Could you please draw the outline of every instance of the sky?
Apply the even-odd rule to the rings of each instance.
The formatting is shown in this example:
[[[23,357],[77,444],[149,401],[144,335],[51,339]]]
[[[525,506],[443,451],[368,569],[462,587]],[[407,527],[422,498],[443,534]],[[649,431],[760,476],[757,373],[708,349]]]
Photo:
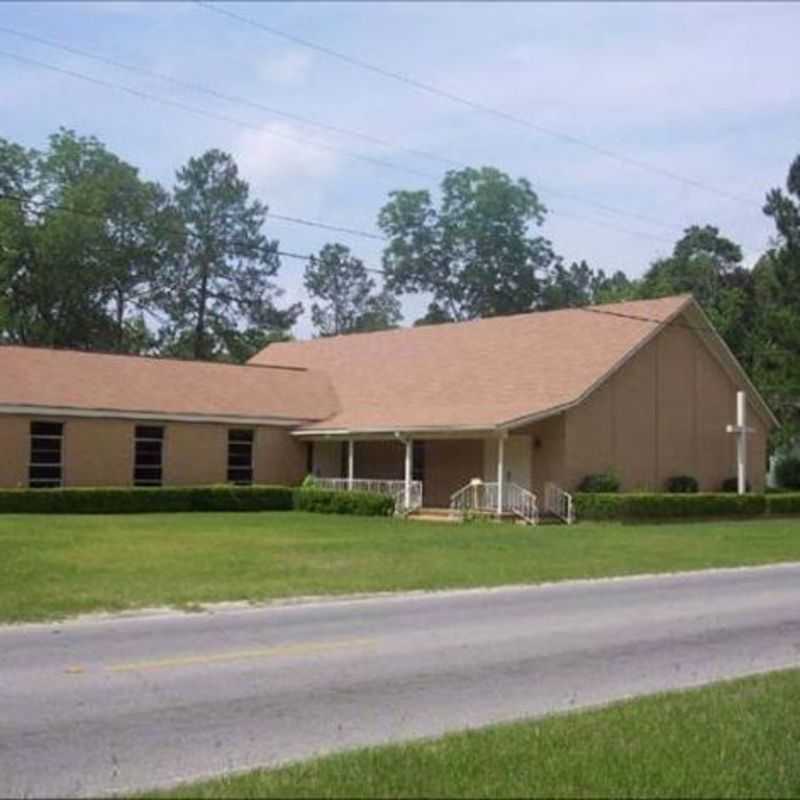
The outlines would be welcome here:
[[[149,178],[171,186],[178,167],[213,146],[232,153],[254,194],[276,213],[377,233],[376,216],[392,190],[437,189],[447,168],[490,165],[529,180],[550,212],[540,230],[566,261],[586,259],[592,267],[640,276],[654,259],[667,255],[686,225],[711,223],[742,246],[748,265],[767,247],[775,227],[761,211],[767,190],[784,184],[791,160],[800,153],[800,88],[797,46],[800,4],[790,3],[218,3],[224,10],[519,119],[526,125],[432,94],[191,2],[2,2],[0,14],[0,136],[30,147],[45,147],[47,136],[62,126],[96,137]],[[287,251],[308,254],[330,241],[341,241],[370,266],[380,267],[382,242],[269,219],[266,231]],[[210,89],[216,96],[115,67],[16,36],[8,28]],[[284,259],[277,281],[287,290],[280,303],[308,300],[303,287],[303,261]],[[15,55],[135,90],[191,109],[173,106],[15,59]],[[407,325],[424,312],[426,297],[406,296],[403,309]],[[294,329],[301,338],[312,333],[307,312]]]

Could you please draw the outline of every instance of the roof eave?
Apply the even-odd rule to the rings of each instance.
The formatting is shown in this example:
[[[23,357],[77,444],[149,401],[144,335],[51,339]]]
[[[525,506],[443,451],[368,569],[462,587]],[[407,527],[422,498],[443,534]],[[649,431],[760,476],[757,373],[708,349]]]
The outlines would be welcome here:
[[[0,403],[0,415],[38,416],[52,416],[97,419],[152,420],[171,422],[194,422],[259,425],[292,428],[318,421],[308,418],[285,417],[277,415],[252,415],[236,414],[188,413],[152,410],[130,409],[83,408],[79,407]]]

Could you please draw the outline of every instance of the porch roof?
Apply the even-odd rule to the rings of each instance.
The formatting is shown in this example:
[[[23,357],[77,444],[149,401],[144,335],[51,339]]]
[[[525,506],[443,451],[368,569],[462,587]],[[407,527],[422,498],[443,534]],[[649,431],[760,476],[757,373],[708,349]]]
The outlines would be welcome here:
[[[251,363],[285,366],[295,365],[327,373],[339,400],[339,410],[328,418],[303,425],[295,432],[301,436],[423,432],[474,433],[510,428],[553,415],[579,402],[669,322],[695,303],[689,295],[623,303],[601,307],[530,313],[465,322],[272,344],[255,357]]]

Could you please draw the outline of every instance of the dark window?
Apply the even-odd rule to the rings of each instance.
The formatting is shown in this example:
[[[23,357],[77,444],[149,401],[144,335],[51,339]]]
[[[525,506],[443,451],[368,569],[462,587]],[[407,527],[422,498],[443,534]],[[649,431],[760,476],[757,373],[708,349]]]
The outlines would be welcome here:
[[[307,442],[306,445],[306,473],[309,475],[313,473],[314,469],[314,446],[313,442]]]
[[[425,442],[413,442],[412,467],[412,480],[419,481],[424,481],[425,467]]]
[[[253,444],[254,436],[252,430],[243,430],[231,429],[228,433],[227,481],[240,485],[248,485],[253,483]]]
[[[34,488],[57,488],[61,486],[63,481],[62,452],[63,436],[63,424],[50,422],[32,422],[30,428],[29,487]]]
[[[163,450],[164,428],[159,426],[136,426],[135,435],[134,474],[133,478],[134,486],[141,487],[157,487],[162,485],[163,477]]]

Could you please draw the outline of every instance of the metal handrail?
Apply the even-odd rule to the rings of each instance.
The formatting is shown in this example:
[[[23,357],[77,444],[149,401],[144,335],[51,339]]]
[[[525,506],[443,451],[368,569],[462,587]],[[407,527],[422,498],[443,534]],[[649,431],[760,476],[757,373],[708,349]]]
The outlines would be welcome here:
[[[498,509],[498,483],[473,480],[451,495],[450,508],[463,515],[471,511],[475,511],[483,513],[496,513]],[[502,497],[501,511],[515,514],[530,524],[537,524],[539,516],[536,495],[528,490],[512,482],[503,482]]]
[[[572,495],[567,492],[552,482],[545,483],[544,504],[545,511],[559,518],[567,524],[573,524],[575,521],[574,501]]]
[[[329,478],[315,478],[313,483],[320,488],[336,491],[359,491],[384,495],[392,497],[395,501],[395,513],[407,514],[421,507],[423,498],[423,482],[416,480],[410,481],[410,503],[406,507],[405,494],[406,485],[404,480]]]

